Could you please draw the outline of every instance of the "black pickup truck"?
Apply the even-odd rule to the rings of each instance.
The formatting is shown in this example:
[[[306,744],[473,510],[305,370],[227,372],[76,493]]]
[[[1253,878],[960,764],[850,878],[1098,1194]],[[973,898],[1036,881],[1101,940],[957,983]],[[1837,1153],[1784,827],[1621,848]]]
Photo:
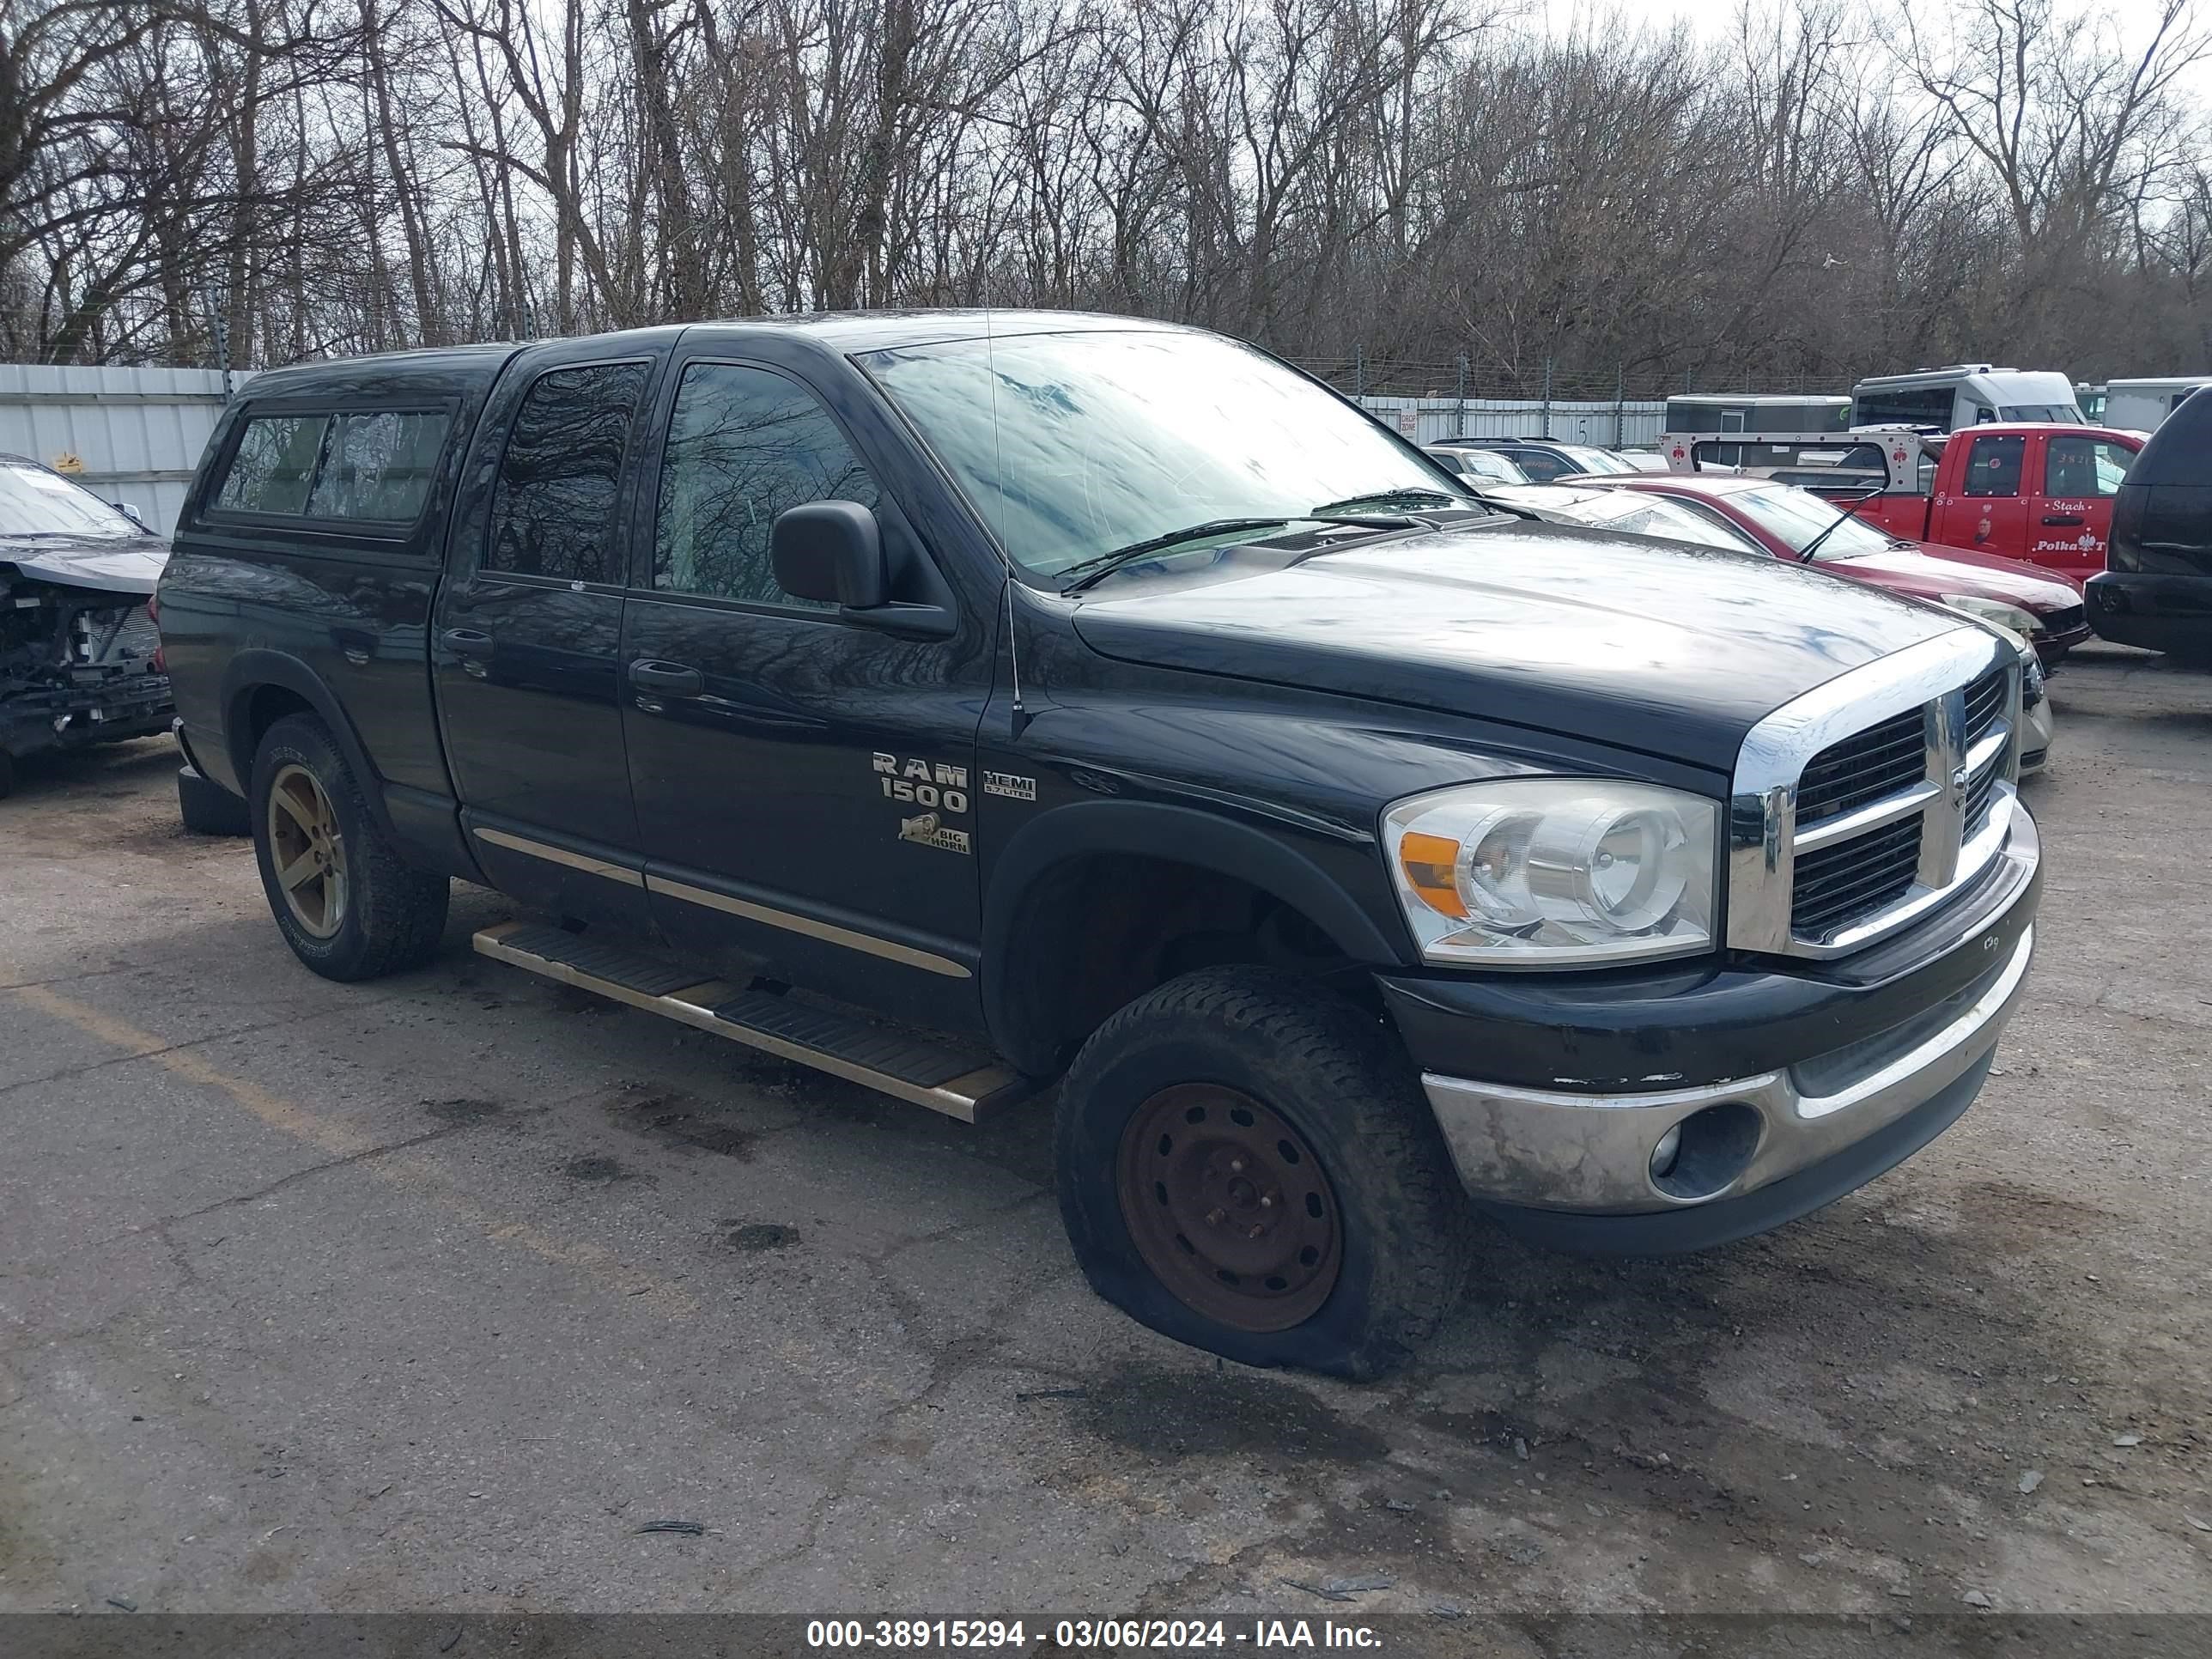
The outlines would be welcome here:
[[[1569,1249],[1656,1254],[1723,1243],[1804,1214],[1887,1170],[1957,1120],[1978,1092],[2027,975],[2039,842],[2014,788],[2022,688],[2014,648],[1964,618],[1777,562],[1532,522],[1496,507],[1345,398],[1257,350],[1201,332],[1106,317],[998,312],[890,313],[734,322],[294,368],[258,376],[210,443],[158,596],[184,743],[199,773],[247,799],[263,880],[286,941],[319,974],[357,980],[420,963],[439,945],[452,878],[495,887],[528,914],[476,934],[480,952],[970,1121],[1055,1081],[1060,1194],[1074,1254],[1097,1291],[1155,1328],[1237,1359],[1371,1376],[1408,1354],[1448,1308],[1482,1245],[1479,1218]]]

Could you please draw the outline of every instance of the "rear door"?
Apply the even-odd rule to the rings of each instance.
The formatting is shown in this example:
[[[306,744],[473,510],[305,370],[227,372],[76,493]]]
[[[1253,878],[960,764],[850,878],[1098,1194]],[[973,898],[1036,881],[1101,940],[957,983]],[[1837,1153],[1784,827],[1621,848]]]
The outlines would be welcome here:
[[[1962,479],[1954,493],[1938,494],[1930,528],[1930,538],[1942,543],[2014,557],[2024,556],[2028,543],[2028,501],[2023,492],[2028,467],[2030,443],[2041,441],[2020,434],[1960,434],[1952,437],[1951,445],[1969,445]]]
[[[654,424],[661,443],[624,623],[623,716],[655,922],[672,943],[723,963],[726,977],[758,972],[948,1026],[974,1023],[981,896],[974,842],[975,732],[990,687],[992,619],[956,605],[906,514],[815,388],[787,369],[703,347],[679,364]],[[769,531],[778,514],[822,499],[858,501],[877,513],[897,597],[943,599],[934,629],[890,632],[782,592],[769,563]]]
[[[2091,434],[2052,434],[2041,440],[2044,454],[2040,491],[2031,514],[2029,558],[2082,581],[2104,568],[2116,495],[2136,454],[2124,444]]]
[[[497,887],[526,901],[581,919],[647,927],[637,819],[631,801],[621,715],[623,523],[632,507],[634,447],[650,390],[665,356],[665,346],[609,349],[629,342],[585,341],[535,350],[514,363],[495,392],[470,463],[471,495],[456,526],[433,629],[432,655],[444,740],[477,859]]]

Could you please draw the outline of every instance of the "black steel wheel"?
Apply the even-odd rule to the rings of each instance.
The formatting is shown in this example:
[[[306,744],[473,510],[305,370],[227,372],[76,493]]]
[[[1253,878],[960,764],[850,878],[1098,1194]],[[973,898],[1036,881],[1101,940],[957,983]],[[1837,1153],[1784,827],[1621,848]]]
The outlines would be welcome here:
[[[1171,981],[1122,1008],[1085,1042],[1061,1087],[1056,1118],[1056,1162],[1063,1219],[1078,1261],[1096,1291],[1145,1324],[1188,1344],[1251,1364],[1291,1365],[1355,1377],[1377,1376],[1405,1361],[1455,1303],[1472,1253],[1473,1216],[1409,1060],[1382,1023],[1319,987],[1269,969],[1209,968]]]
[[[1146,1265],[1180,1301],[1234,1330],[1255,1333],[1285,1330],[1303,1322],[1326,1304],[1341,1267],[1340,1231],[1334,1194],[1318,1158],[1294,1126],[1251,1097],[1215,1084],[1188,1084],[1164,1089],[1138,1107],[1121,1138],[1119,1198],[1131,1237]]]

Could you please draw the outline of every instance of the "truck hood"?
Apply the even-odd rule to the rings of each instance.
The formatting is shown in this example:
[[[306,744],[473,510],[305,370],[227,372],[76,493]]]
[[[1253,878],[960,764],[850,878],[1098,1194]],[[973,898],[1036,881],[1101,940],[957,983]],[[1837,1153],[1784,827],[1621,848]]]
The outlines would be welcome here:
[[[1116,579],[1077,611],[1073,626],[1091,648],[1120,659],[1426,708],[1626,747],[1727,773],[1750,726],[1778,707],[1850,669],[1966,623],[1863,585],[1753,555],[1530,523],[1483,523],[1355,544],[1294,565],[1189,585],[1134,574]]]
[[[143,599],[151,596],[168,556],[168,544],[158,538],[70,540],[39,537],[12,537],[0,532],[0,568],[10,566],[26,580]]]

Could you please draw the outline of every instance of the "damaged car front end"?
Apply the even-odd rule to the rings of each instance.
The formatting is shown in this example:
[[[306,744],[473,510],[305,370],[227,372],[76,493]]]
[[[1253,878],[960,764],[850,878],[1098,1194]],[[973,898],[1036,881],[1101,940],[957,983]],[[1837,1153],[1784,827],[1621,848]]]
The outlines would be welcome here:
[[[52,469],[21,457],[0,454],[0,795],[8,793],[15,762],[32,756],[158,733],[168,728],[174,710],[149,601],[167,556],[167,544],[130,516]]]

